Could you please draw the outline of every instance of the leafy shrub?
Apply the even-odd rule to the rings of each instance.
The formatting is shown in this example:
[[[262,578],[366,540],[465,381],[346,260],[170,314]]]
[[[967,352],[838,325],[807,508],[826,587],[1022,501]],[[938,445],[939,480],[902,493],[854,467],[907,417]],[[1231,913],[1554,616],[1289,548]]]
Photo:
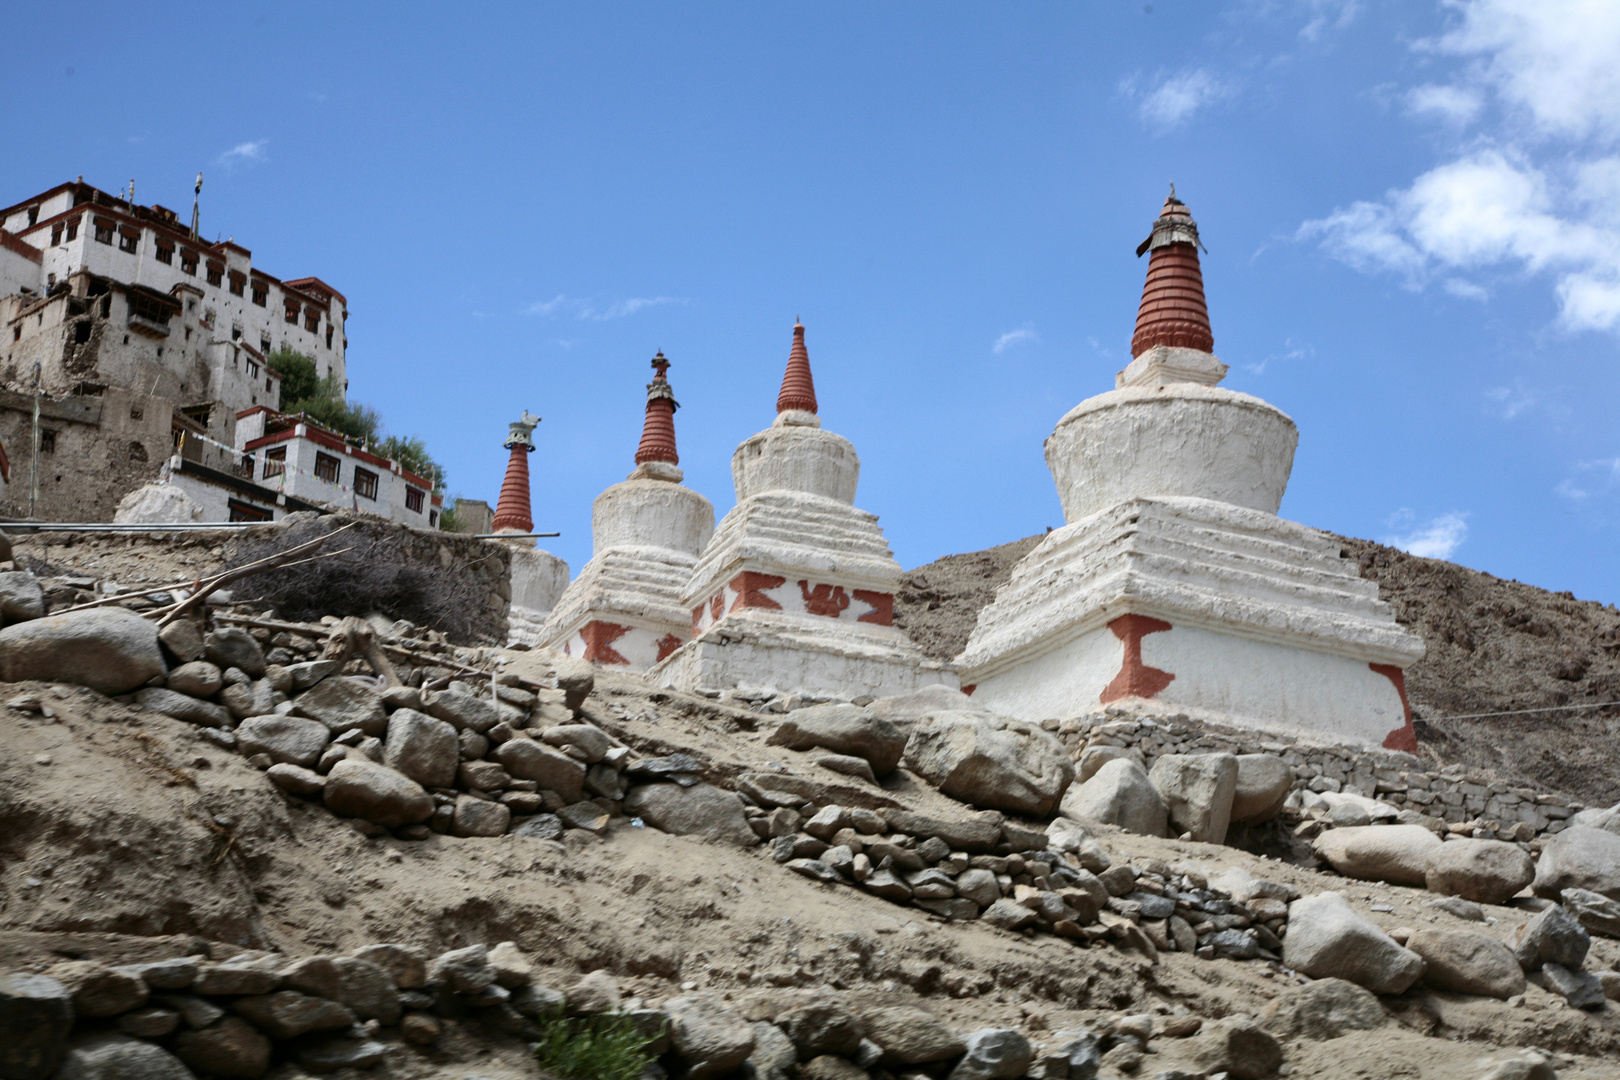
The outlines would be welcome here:
[[[647,1049],[655,1039],[641,1033],[632,1019],[621,1014],[606,1014],[598,1017],[574,1020],[552,1019],[543,1030],[541,1038],[532,1046],[537,1060],[542,1069],[570,1080],[639,1080],[653,1056]]]

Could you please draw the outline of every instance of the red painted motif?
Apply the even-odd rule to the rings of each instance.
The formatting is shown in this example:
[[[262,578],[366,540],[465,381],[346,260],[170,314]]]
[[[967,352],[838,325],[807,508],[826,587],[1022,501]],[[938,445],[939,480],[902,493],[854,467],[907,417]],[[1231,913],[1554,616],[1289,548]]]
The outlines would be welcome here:
[[[679,649],[683,643],[682,639],[672,633],[666,635],[657,643],[658,649],[656,660],[661,661]]]
[[[1398,667],[1387,664],[1369,663],[1369,667],[1372,671],[1389,679],[1398,693],[1403,709],[1404,723],[1389,733],[1382,743],[1384,748],[1416,754],[1418,747],[1413,717],[1404,682],[1404,671]]]
[[[972,695],[976,689],[976,684],[968,684],[961,686],[961,692],[966,696],[972,696]]]
[[[692,610],[692,633],[695,638],[700,633],[702,618],[704,609],[702,605]]]
[[[771,610],[781,610],[781,605],[765,593],[769,590],[779,587],[786,583],[786,578],[753,571],[743,571],[731,581],[729,587],[737,594],[737,598],[731,606],[733,610],[740,608],[757,608]]]
[[[855,590],[853,594],[855,599],[871,606],[871,610],[859,616],[858,621],[882,626],[893,626],[893,595],[869,590]]]
[[[834,618],[839,618],[842,612],[849,607],[850,598],[842,586],[823,583],[811,589],[807,580],[800,580],[798,584],[805,607],[809,614]]]
[[[710,616],[712,620],[717,621],[724,615],[726,609],[724,591],[721,592],[712,597],[709,606]]]
[[[1100,694],[1100,702],[1104,704],[1127,697],[1152,698],[1168,686],[1175,678],[1173,674],[1146,666],[1142,660],[1141,639],[1148,634],[1171,630],[1173,626],[1169,622],[1134,613],[1120,616],[1108,623],[1108,628],[1125,644],[1121,670]]]
[[[613,643],[630,631],[633,627],[596,620],[587,623],[579,630],[586,647],[583,659],[607,665],[628,665],[630,661],[612,647]]]

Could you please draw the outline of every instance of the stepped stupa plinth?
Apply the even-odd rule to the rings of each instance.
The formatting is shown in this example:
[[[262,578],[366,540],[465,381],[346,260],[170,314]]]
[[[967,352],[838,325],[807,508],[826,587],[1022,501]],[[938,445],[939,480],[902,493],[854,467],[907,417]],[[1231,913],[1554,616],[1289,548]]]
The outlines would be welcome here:
[[[569,569],[565,561],[539,548],[532,534],[531,487],[527,456],[535,451],[533,432],[542,419],[524,410],[518,421],[512,422],[504,447],[511,452],[491,525],[500,543],[510,547],[510,599],[508,609],[509,640],[533,645],[538,639],[542,625],[569,580]]]
[[[648,385],[644,427],[630,477],[600,493],[593,505],[593,557],[564,592],[542,632],[543,644],[606,666],[643,672],[670,655],[692,636],[692,622],[682,599],[698,556],[714,532],[714,510],[708,499],[683,485],[675,439],[674,414],[678,406],[667,377],[670,362],[659,352],[651,362],[655,375]]]
[[[1424,655],[1422,639],[1404,629],[1332,537],[1277,517],[1299,437],[1290,417],[1256,397],[1218,387],[1228,368],[1215,357],[1199,262],[1197,225],[1173,191],[1138,254],[1152,253],[1128,366],[1116,376],[1116,389],[1085,400],[1061,419],[1044,447],[1068,524],[1046,536],[984,610],[958,663],[964,688],[991,709],[1020,717],[1067,719],[1115,702],[1221,721],[1326,735],[1389,748],[1416,749],[1402,670]]]
[[[741,443],[731,461],[738,505],[725,516],[698,560],[683,595],[693,639],[652,671],[665,686],[711,692],[742,688],[851,697],[903,693],[931,684],[958,685],[950,665],[927,659],[905,633],[893,625],[893,598],[901,573],[874,515],[854,507],[860,461],[849,440],[822,429],[802,324],[797,324],[772,426]]]

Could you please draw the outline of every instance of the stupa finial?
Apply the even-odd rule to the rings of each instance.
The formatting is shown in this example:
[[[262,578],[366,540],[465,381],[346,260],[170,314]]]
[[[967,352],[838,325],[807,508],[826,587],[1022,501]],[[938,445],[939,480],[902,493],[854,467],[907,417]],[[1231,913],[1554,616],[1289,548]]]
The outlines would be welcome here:
[[[678,406],[666,377],[671,362],[659,351],[650,363],[656,374],[647,387],[647,400],[643,431],[634,460],[638,465],[656,461],[679,464],[673,419]]]
[[[1131,348],[1133,358],[1159,345],[1213,352],[1213,341],[1202,280],[1198,249],[1202,247],[1196,223],[1186,205],[1175,196],[1174,183],[1148,238],[1137,248],[1137,255],[1152,252]]]
[[[793,342],[788,363],[777,402],[778,414],[789,411],[802,411],[814,414],[818,408],[808,355],[804,340],[805,328],[802,323],[796,321],[793,331]]]
[[[535,449],[531,433],[542,419],[525,410],[519,420],[510,424],[509,438],[503,445],[511,451],[492,524],[493,531],[525,534],[532,531],[530,480],[526,456]]]

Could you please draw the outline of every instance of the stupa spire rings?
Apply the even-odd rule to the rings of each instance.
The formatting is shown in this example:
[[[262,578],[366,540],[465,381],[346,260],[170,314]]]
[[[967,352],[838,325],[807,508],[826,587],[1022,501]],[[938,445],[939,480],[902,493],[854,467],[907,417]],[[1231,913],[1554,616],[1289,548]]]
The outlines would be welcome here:
[[[667,378],[670,361],[659,351],[650,363],[655,372],[653,380],[647,384],[647,400],[643,432],[634,459],[638,466],[653,462],[665,462],[673,466],[679,462],[673,419],[675,412],[679,407]]]
[[[817,413],[818,406],[808,354],[804,339],[805,326],[796,320],[793,330],[793,342],[781,389],[777,401],[778,414],[793,412]]]
[[[1173,185],[1149,237],[1137,248],[1137,255],[1152,252],[1131,346],[1132,357],[1138,357],[1158,345],[1213,354],[1213,343],[1198,254],[1201,245],[1196,224],[1187,206],[1175,196]]]
[[[502,445],[511,451],[492,524],[493,532],[526,534],[532,531],[530,479],[527,457],[535,448],[531,434],[542,419],[524,410],[520,418],[509,425],[509,439]]]

